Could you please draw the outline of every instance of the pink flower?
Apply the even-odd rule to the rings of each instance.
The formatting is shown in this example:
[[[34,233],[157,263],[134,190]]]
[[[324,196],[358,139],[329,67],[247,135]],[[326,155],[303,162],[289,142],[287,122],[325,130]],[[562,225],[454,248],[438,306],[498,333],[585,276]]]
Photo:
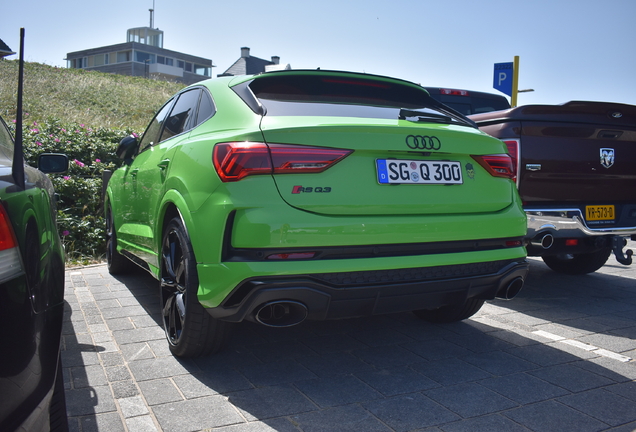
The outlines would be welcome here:
[[[137,134],[133,132],[132,135],[133,137],[138,138],[139,137],[138,134]]]
[[[12,123],[16,123],[16,122],[15,118],[13,121],[12,119]]]
[[[31,129],[31,132],[37,134],[39,133],[39,130],[34,128],[35,129]]]
[[[99,159],[95,159],[96,164],[97,163],[100,163],[102,161]]]
[[[60,142],[59,138],[55,138],[55,140],[54,141],[58,143]]]
[[[42,146],[42,143],[37,141],[36,142],[37,147],[38,146]]]
[[[86,165],[80,161],[76,159],[73,162],[77,165],[81,167],[83,167]]]
[[[82,128],[83,128],[86,126],[83,124],[78,125]]]
[[[33,124],[33,126],[38,126],[38,123],[34,121]]]
[[[71,233],[67,230],[66,230],[62,232],[63,237],[64,236],[67,236]]]
[[[70,180],[71,177],[69,176],[64,176],[63,179],[66,180]]]
[[[60,129],[62,132],[66,132],[66,129],[62,128]]]

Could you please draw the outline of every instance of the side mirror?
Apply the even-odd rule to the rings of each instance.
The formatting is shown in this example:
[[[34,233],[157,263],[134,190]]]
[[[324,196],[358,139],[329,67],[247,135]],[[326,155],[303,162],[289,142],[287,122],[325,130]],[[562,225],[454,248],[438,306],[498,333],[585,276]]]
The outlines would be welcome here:
[[[69,166],[69,162],[68,157],[64,154],[43,153],[39,155],[38,160],[38,169],[45,173],[62,173],[68,170]]]
[[[138,146],[138,141],[136,137],[132,135],[129,135],[121,140],[119,145],[116,151],[117,156],[121,159],[128,163],[132,158]]]

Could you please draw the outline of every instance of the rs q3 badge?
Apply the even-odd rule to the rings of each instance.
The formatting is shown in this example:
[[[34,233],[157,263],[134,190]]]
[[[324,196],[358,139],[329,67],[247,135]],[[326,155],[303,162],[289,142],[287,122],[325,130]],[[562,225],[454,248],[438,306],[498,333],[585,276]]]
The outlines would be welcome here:
[[[610,148],[601,148],[600,151],[600,162],[602,166],[606,168],[610,168],[614,163],[615,157],[615,150]]]

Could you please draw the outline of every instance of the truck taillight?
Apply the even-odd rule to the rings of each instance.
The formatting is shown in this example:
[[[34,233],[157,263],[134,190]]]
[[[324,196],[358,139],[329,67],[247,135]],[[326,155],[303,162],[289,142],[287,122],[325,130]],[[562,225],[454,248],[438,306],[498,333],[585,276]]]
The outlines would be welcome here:
[[[496,154],[494,155],[473,155],[472,157],[485,169],[493,176],[507,178],[515,180],[516,176],[515,175],[512,158],[509,154]]]
[[[465,96],[469,96],[469,92],[465,90],[449,89],[440,89],[440,94],[447,95]]]
[[[520,160],[519,156],[520,150],[520,141],[517,139],[507,139],[502,141],[506,144],[509,153],[512,159],[514,172],[514,177],[513,179],[518,186],[518,177]]]
[[[247,142],[218,143],[214,148],[213,157],[213,163],[218,174],[223,182],[237,181],[249,175],[262,174],[308,173],[316,173],[324,171],[350,154],[352,150],[280,144],[271,144]]]

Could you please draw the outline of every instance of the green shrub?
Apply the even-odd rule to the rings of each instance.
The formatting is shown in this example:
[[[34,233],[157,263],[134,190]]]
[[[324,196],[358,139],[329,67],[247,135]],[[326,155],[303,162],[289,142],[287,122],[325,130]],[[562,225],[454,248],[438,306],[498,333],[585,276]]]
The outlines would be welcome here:
[[[26,120],[23,129],[23,138],[26,161],[33,166],[37,166],[37,157],[42,153],[65,153],[70,161],[69,171],[63,174],[50,176],[58,196],[58,228],[63,241],[69,263],[84,264],[98,260],[103,257],[105,249],[105,225],[102,194],[102,174],[104,170],[116,170],[122,163],[114,154],[120,139],[134,132],[130,130],[118,130],[103,128],[92,129],[83,124],[64,124],[58,121],[40,122]]]

